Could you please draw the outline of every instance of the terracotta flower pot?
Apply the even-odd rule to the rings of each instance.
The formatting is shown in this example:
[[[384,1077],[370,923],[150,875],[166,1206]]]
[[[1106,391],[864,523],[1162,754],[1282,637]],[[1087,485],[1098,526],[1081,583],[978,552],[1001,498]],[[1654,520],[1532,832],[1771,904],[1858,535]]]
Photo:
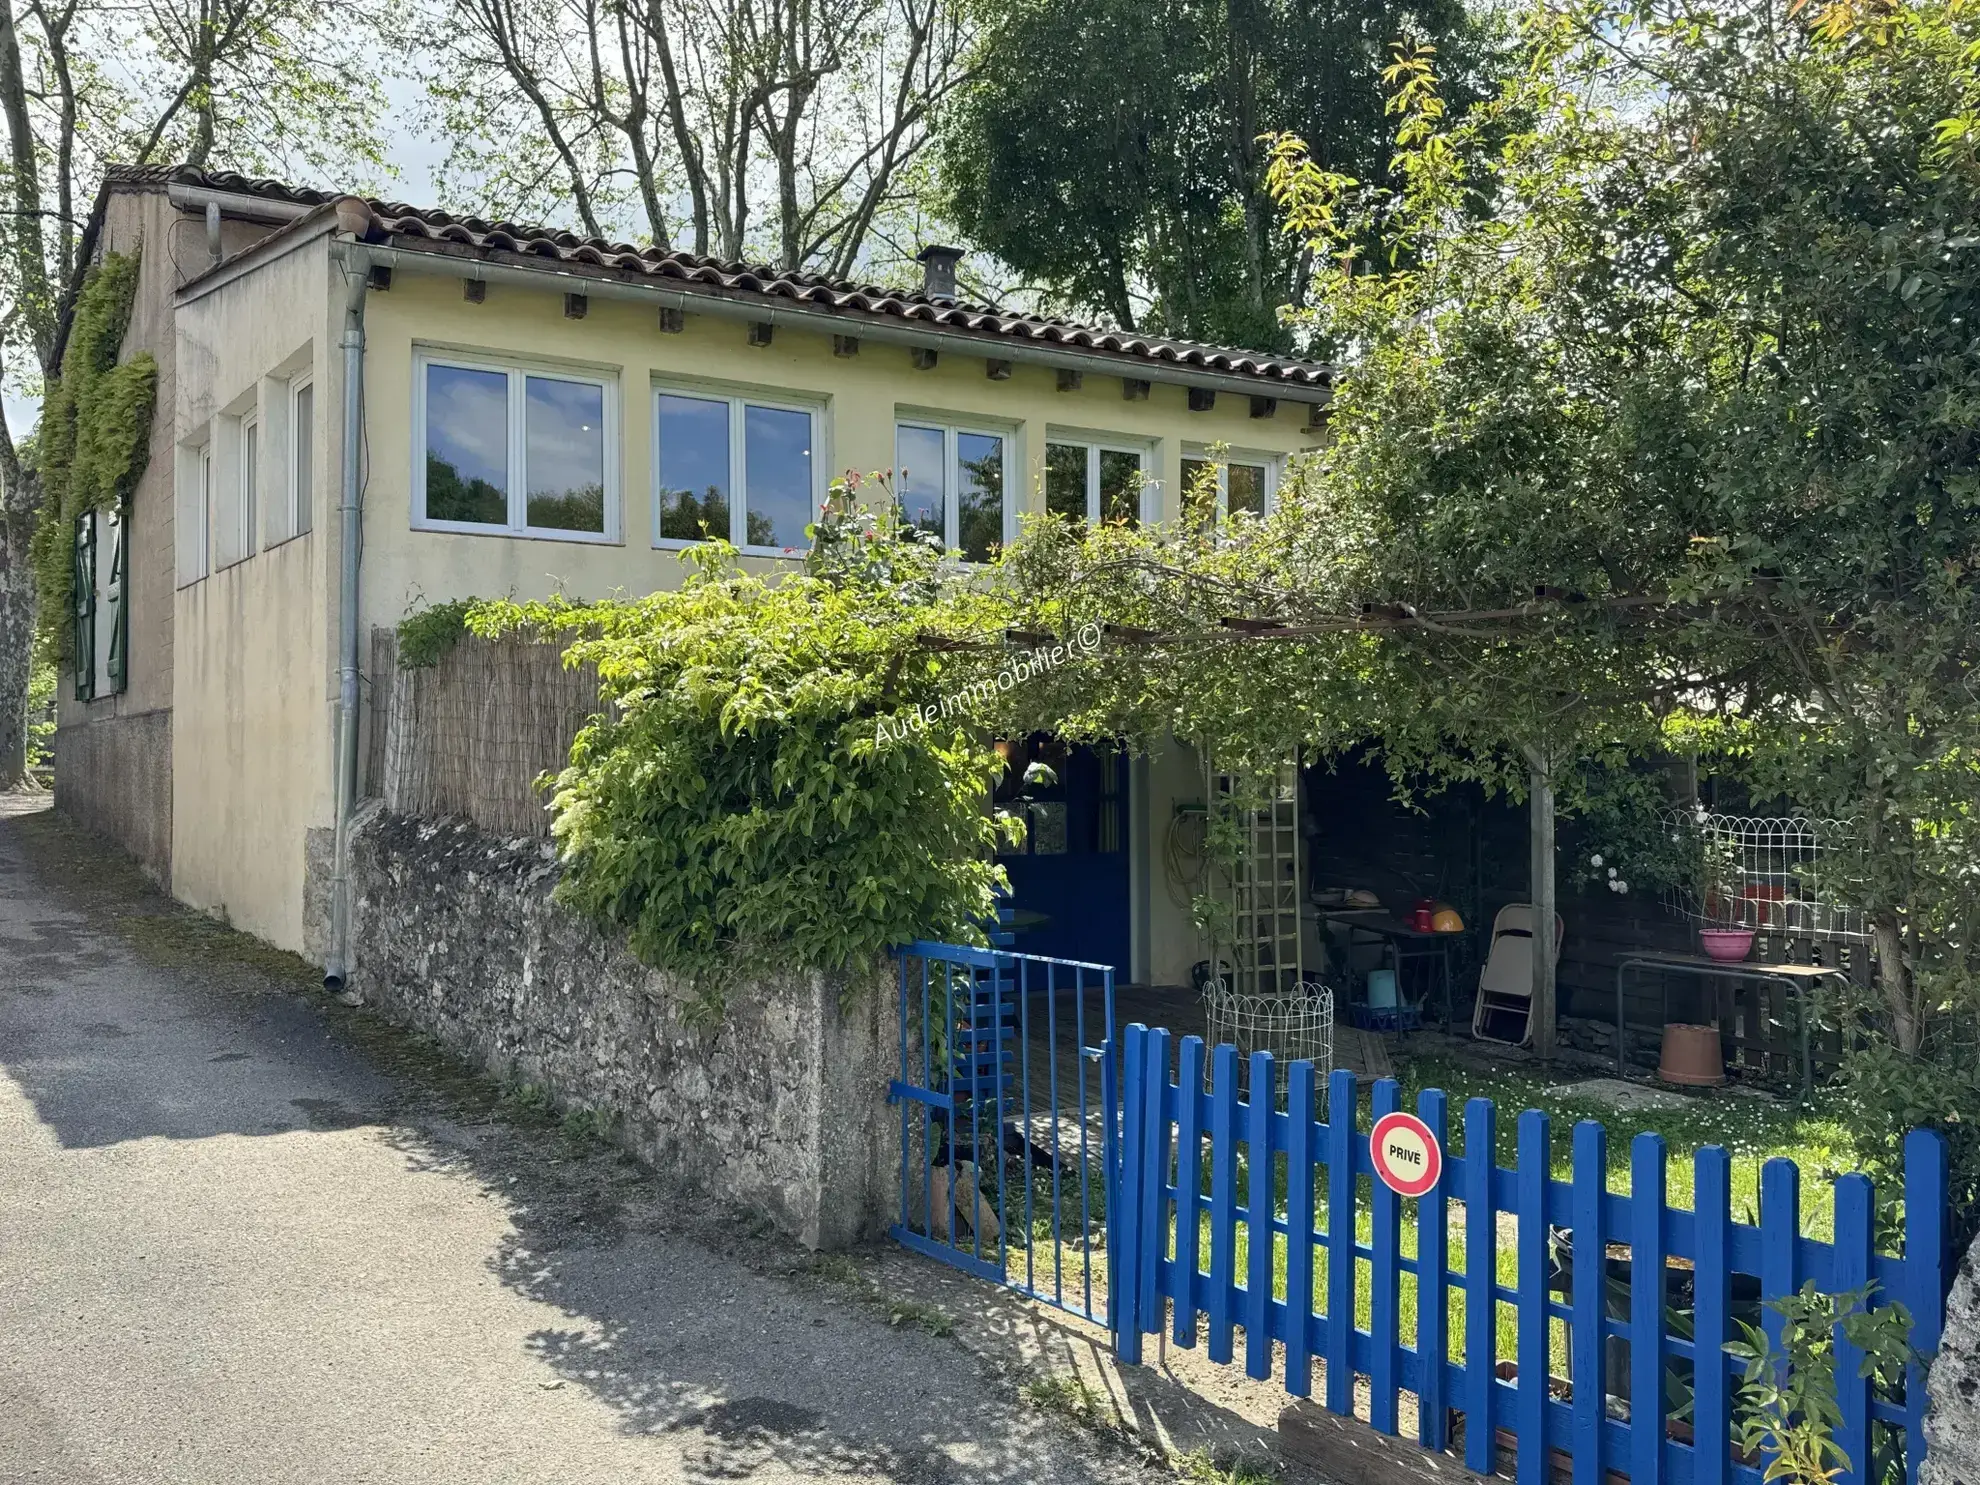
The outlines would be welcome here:
[[[1719,1029],[1714,1026],[1671,1024],[1665,1027],[1658,1075],[1661,1080],[1680,1086],[1699,1087],[1719,1087],[1727,1081]]]

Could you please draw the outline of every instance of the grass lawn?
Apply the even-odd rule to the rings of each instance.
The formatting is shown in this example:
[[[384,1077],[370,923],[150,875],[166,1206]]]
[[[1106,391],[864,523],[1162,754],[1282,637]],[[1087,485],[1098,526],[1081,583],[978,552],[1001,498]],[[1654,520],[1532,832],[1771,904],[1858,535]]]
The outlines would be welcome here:
[[[1623,1193],[1630,1189],[1630,1144],[1639,1133],[1659,1133],[1667,1143],[1667,1201],[1672,1207],[1691,1207],[1693,1190],[1692,1156],[1701,1146],[1723,1145],[1732,1156],[1732,1213],[1737,1222],[1757,1222],[1760,1169],[1769,1158],[1784,1157],[1796,1162],[1802,1174],[1802,1229],[1808,1236],[1826,1239],[1832,1232],[1832,1203],[1828,1184],[1835,1176],[1857,1168],[1846,1106],[1818,1095],[1813,1107],[1716,1090],[1683,1096],[1679,1107],[1623,1110],[1602,1102],[1575,1098],[1562,1091],[1573,1084],[1513,1067],[1486,1073],[1449,1058],[1425,1056],[1397,1060],[1405,1108],[1414,1110],[1418,1094],[1427,1087],[1444,1089],[1449,1099],[1449,1142],[1454,1153],[1463,1153],[1462,1107],[1469,1097],[1491,1097],[1498,1106],[1498,1164],[1510,1168],[1515,1161],[1518,1114],[1533,1107],[1551,1115],[1553,1174],[1561,1180],[1571,1176],[1572,1126],[1587,1118],[1607,1127],[1610,1190]]]

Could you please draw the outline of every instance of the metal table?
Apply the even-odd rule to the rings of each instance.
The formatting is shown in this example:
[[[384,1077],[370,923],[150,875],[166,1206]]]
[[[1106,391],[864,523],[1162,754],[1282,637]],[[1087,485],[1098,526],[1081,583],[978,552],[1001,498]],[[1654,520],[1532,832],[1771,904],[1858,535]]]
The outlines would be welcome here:
[[[1321,909],[1318,916],[1326,922],[1337,923],[1348,930],[1351,948],[1355,932],[1367,932],[1386,945],[1394,959],[1398,982],[1398,1002],[1402,1002],[1404,965],[1415,961],[1429,966],[1442,991],[1443,1027],[1450,1027],[1452,1008],[1452,982],[1449,955],[1451,942],[1464,938],[1462,933],[1420,930],[1382,909]]]
[[[1798,1005],[1799,1045],[1804,1096],[1813,1089],[1813,1067],[1809,1023],[1803,991],[1823,979],[1832,978],[1847,984],[1847,973],[1835,966],[1727,962],[1700,955],[1647,952],[1625,957],[1618,962],[1616,984],[1617,1067],[1619,1074],[1627,1075],[1627,1031],[1625,1009],[1625,983],[1630,968],[1659,969],[1665,1024],[1669,1024],[1669,974],[1686,973],[1702,978],[1715,977],[1782,984],[1793,987]]]

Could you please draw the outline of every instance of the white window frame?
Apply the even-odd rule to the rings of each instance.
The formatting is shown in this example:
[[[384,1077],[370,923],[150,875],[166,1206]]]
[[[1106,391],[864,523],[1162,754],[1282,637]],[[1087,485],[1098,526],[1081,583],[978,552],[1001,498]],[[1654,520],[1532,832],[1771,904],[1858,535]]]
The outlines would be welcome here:
[[[611,545],[619,543],[621,515],[617,372],[600,369],[581,369],[518,358],[416,349],[414,359],[411,527],[423,531]],[[430,519],[426,516],[427,390],[429,367],[500,373],[507,378],[507,434],[508,523],[504,525]],[[595,386],[602,390],[603,432],[604,531],[595,533],[527,525],[527,380],[530,376]]]
[[[1216,468],[1217,516],[1220,521],[1228,519],[1228,470],[1231,463],[1263,467],[1265,476],[1262,515],[1269,516],[1275,510],[1283,463],[1283,456],[1255,450],[1230,449],[1220,456],[1214,454],[1207,445],[1185,445],[1181,456],[1184,461],[1212,463]],[[1184,490],[1188,489],[1188,480],[1184,479]]]
[[[1003,487],[1000,493],[1000,544],[1008,548],[1015,539],[1014,462],[1015,438],[1008,429],[896,413],[895,469],[900,469],[905,462],[901,455],[900,434],[905,427],[944,435],[943,509],[944,513],[944,548],[952,551],[960,548],[960,491],[962,480],[959,448],[962,435],[996,438],[1003,447]]]
[[[285,485],[289,509],[288,531],[291,537],[307,534],[313,527],[315,430],[317,411],[313,378],[304,374],[292,380],[288,389],[288,412],[289,444]],[[297,413],[304,391],[311,392],[311,418],[305,439]],[[301,487],[301,472],[306,465],[312,475],[308,503],[304,502]]]
[[[174,521],[181,529],[175,532],[175,589],[181,590],[202,581],[209,575],[211,564],[210,530],[212,487],[213,450],[210,437],[202,443],[181,448],[178,457],[179,487],[175,504]]]
[[[240,561],[255,555],[256,507],[260,484],[260,465],[262,452],[262,426],[258,408],[242,415],[239,422],[238,471],[239,486],[238,531]]]
[[[215,570],[213,546],[214,536],[213,521],[217,491],[215,482],[216,452],[213,441],[209,439],[200,449],[198,458],[199,504],[200,579],[204,579]]]
[[[787,393],[765,394],[732,391],[689,383],[655,381],[651,389],[649,426],[652,478],[652,546],[659,550],[682,550],[702,544],[700,539],[661,536],[662,498],[660,444],[660,402],[663,395],[728,404],[730,541],[743,554],[783,558],[801,554],[806,548],[747,544],[747,530],[746,449],[745,408],[752,407],[805,414],[810,420],[811,491],[809,508],[814,518],[828,491],[826,450],[822,446],[824,427],[823,406],[818,403],[792,399]]]
[[[1084,448],[1086,458],[1086,521],[1091,527],[1100,524],[1100,458],[1103,453],[1125,453],[1137,457],[1143,481],[1139,497],[1137,525],[1150,526],[1160,518],[1160,481],[1155,472],[1157,450],[1152,442],[1124,437],[1112,438],[1072,432],[1057,433],[1048,431],[1045,442],[1048,471],[1051,444]]]

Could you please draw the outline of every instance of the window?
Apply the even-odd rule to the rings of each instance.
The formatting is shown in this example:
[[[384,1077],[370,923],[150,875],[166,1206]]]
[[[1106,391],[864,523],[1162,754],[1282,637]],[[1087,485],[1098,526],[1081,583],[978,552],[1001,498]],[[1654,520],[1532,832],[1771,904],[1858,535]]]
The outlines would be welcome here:
[[[301,535],[312,530],[314,450],[313,385],[306,381],[292,384],[291,393],[289,494],[293,535]]]
[[[212,495],[212,452],[210,444],[194,448],[181,448],[178,452],[175,521],[175,562],[176,586],[184,588],[207,576],[209,557],[209,514]]]
[[[1181,464],[1184,492],[1192,492],[1205,470],[1214,469],[1216,484],[1216,509],[1220,519],[1243,512],[1262,518],[1269,510],[1276,492],[1277,466],[1275,461],[1261,456],[1234,455],[1214,461],[1207,452],[1186,454]]]
[[[606,378],[421,356],[416,387],[416,418],[421,456],[415,470],[414,525],[422,528],[470,532],[523,534],[575,540],[616,540],[618,522],[614,384]],[[299,469],[297,500],[304,499]]]
[[[249,415],[241,420],[239,472],[240,496],[235,516],[238,523],[234,551],[241,560],[251,555],[254,549],[254,538],[257,488],[259,477],[260,427],[257,416]]]
[[[750,398],[658,390],[655,395],[655,545],[668,546],[715,537],[758,552],[802,547],[817,506],[814,411],[802,407],[780,406]]]
[[[128,615],[125,601],[128,563],[124,513],[120,507],[87,511],[77,520],[73,533],[72,604],[72,652],[74,695],[80,701],[120,694],[127,687]]]
[[[897,425],[896,496],[905,521],[940,538],[946,548],[959,549],[967,560],[987,563],[1006,539],[1008,444],[1003,434],[934,424],[903,422]]]
[[[1142,518],[1141,508],[1147,481],[1144,475],[1144,452],[1137,448],[1055,440],[1048,442],[1046,464],[1046,510],[1077,521],[1137,524]]]
[[[209,462],[203,466],[202,476],[207,505],[207,528],[211,536],[210,569],[216,573],[244,560],[250,554],[252,477],[249,464],[250,446],[258,447],[258,434],[255,430],[253,410],[241,416],[222,416],[215,420]]]

